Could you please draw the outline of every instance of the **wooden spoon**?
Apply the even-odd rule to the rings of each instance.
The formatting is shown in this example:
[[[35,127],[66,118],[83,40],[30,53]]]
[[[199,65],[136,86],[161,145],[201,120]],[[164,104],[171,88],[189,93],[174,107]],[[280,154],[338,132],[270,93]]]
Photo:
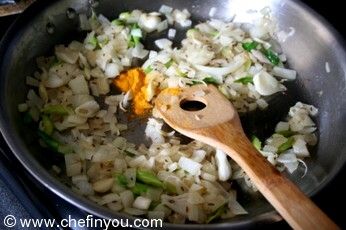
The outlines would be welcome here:
[[[180,89],[166,89],[159,94],[155,102],[155,107],[167,124],[182,134],[210,145],[225,152],[243,169],[263,195],[290,225],[293,229],[339,229],[337,225],[325,214],[297,187],[266,160],[253,146],[244,133],[240,121],[238,114],[230,102],[213,86],[196,85],[196,86]]]

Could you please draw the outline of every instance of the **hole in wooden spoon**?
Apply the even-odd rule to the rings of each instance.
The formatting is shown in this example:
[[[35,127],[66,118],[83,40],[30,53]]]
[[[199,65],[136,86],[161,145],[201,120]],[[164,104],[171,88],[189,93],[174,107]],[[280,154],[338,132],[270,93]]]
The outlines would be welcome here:
[[[188,111],[199,111],[205,108],[206,106],[207,105],[203,102],[196,100],[189,100],[185,99],[180,102],[180,106],[183,110]]]

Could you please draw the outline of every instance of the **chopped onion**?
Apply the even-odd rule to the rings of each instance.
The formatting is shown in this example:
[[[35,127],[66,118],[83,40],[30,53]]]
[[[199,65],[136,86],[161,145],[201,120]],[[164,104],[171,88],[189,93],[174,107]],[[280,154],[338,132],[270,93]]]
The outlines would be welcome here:
[[[165,5],[162,5],[159,10],[160,13],[165,14],[171,14],[173,12],[173,8],[169,6]]]
[[[176,30],[171,28],[171,29],[168,30],[168,38],[173,39],[175,38],[176,34]]]
[[[145,14],[145,13],[141,15],[139,19],[138,24],[143,30],[149,33],[157,29],[158,25],[160,24],[161,20],[159,16],[155,15]]]
[[[143,210],[147,210],[149,207],[151,203],[151,199],[141,196],[139,196],[134,200],[133,207],[135,208]]]
[[[304,139],[302,138],[296,138],[294,143],[292,147],[293,147],[293,150],[297,157],[307,157],[309,156],[309,152],[306,146],[306,143]]]
[[[173,44],[172,41],[171,41],[167,39],[163,38],[164,39],[159,39],[155,41],[155,45],[160,49],[167,49],[171,48],[172,44]]]
[[[231,212],[235,215],[244,215],[249,213],[234,199],[232,199],[228,202],[228,206]]]
[[[157,25],[157,31],[160,32],[161,32],[167,29],[168,27],[168,22],[169,21],[165,20],[161,22]]]
[[[161,128],[162,130],[163,123],[158,121],[158,120],[153,118],[149,118],[147,124],[145,131],[145,135],[150,138],[152,142],[157,144],[164,143],[164,138],[162,135]]]
[[[188,172],[192,175],[198,175],[200,174],[200,170],[202,166],[201,164],[197,162],[185,157],[181,157],[178,163],[179,167]]]
[[[182,27],[190,27],[192,25],[192,21],[188,19],[189,20],[180,21],[179,25],[180,24]]]
[[[132,50],[132,56],[135,57],[142,59],[146,57],[149,53],[149,51],[144,49],[144,48],[143,44],[140,43],[136,45]]]
[[[280,84],[273,76],[268,73],[264,71],[260,71],[262,72],[257,73],[253,78],[254,85],[257,92],[264,96],[272,95],[273,94],[277,92],[282,91],[281,87],[280,89]]]
[[[70,81],[68,84],[72,91],[74,95],[88,95],[89,93],[89,89],[88,84],[83,75],[80,75]]]
[[[278,123],[275,128],[275,132],[285,131],[289,130],[289,123],[287,122],[282,122],[282,121]]]
[[[220,181],[226,181],[231,177],[232,171],[231,166],[228,161],[227,159],[227,155],[222,151],[218,149],[217,148],[215,157],[217,166],[218,166],[218,177]]]
[[[122,69],[118,64],[114,63],[108,63],[106,66],[105,70],[105,74],[107,78],[113,78],[117,76],[118,74],[119,76],[119,74]]]
[[[295,80],[297,74],[295,70],[288,69],[276,66],[275,65],[272,71],[273,75],[284,78],[290,80]]]
[[[203,161],[206,155],[206,151],[201,149],[199,150],[195,150],[193,153],[192,157],[191,157],[193,161],[195,161],[199,163]]]
[[[97,102],[93,100],[92,101],[88,101],[79,106],[75,109],[76,114],[82,117],[84,117],[88,118],[94,116],[99,109],[100,108]]]
[[[192,22],[192,21],[188,19],[191,15],[185,8],[182,12],[181,10],[175,9],[172,14],[175,21],[183,27],[186,27],[191,26]]]
[[[278,158],[277,157],[277,161],[285,165],[285,166],[291,174],[292,173],[298,168],[299,163],[297,159],[295,154],[288,151],[288,153],[284,153],[280,154]]]
[[[242,55],[239,55],[235,57],[233,62],[229,63],[229,65],[225,67],[212,67],[199,65],[195,65],[196,69],[197,69],[202,72],[210,75],[213,76],[218,77],[215,79],[219,82],[217,83],[222,83],[223,80],[222,80],[224,76],[235,71],[241,67],[246,62],[246,58]]]
[[[64,45],[60,45],[55,47],[55,53],[58,58],[67,63],[71,64],[75,64],[77,61],[79,57],[79,53],[78,52],[67,47],[64,47]]]
[[[130,207],[131,207],[134,201],[134,197],[133,193],[129,190],[126,190],[120,193],[120,195],[121,201],[123,205],[125,208]],[[113,182],[114,184],[114,179]]]
[[[97,181],[92,185],[93,189],[97,192],[103,193],[106,192],[111,189],[112,186],[114,182],[114,179],[112,178],[108,178],[106,179],[102,179],[98,181]]]

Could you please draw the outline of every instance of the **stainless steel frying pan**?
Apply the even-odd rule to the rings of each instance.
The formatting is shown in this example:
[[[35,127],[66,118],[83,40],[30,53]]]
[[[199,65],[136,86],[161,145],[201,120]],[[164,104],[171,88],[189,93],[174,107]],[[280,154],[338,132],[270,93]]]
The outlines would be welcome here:
[[[192,14],[195,22],[207,19],[210,7],[216,7],[217,11],[216,17],[226,19],[235,16],[235,20],[243,22],[250,20],[246,13],[249,10],[259,10],[266,6],[270,7],[277,18],[280,29],[289,31],[289,27],[295,28],[295,35],[287,40],[282,47],[288,58],[288,64],[299,72],[298,80],[288,84],[288,94],[283,94],[273,98],[269,98],[271,105],[267,111],[259,112],[242,117],[243,124],[246,130],[255,131],[263,135],[270,131],[273,127],[287,112],[289,107],[297,100],[312,104],[319,108],[319,114],[316,120],[319,130],[319,144],[313,151],[312,157],[307,162],[309,170],[306,176],[302,178],[303,169],[297,171],[290,177],[306,193],[311,196],[315,194],[325,186],[336,174],[344,164],[346,157],[346,85],[346,58],[345,47],[336,31],[323,19],[303,4],[297,1],[271,0],[206,0],[202,1],[194,0],[170,0],[154,1],[132,0],[125,1],[103,0],[98,2],[82,0],[61,0],[59,1],[39,1],[29,8],[12,26],[1,42],[0,51],[0,129],[10,147],[18,159],[37,181],[74,205],[92,214],[106,218],[121,218],[130,217],[123,214],[115,213],[92,202],[72,192],[68,186],[59,179],[54,177],[49,171],[52,164],[62,164],[62,158],[39,147],[34,129],[29,128],[23,124],[21,115],[17,111],[17,105],[25,99],[28,89],[25,83],[25,77],[35,72],[35,58],[52,52],[55,44],[67,43],[73,39],[82,38],[83,33],[78,30],[78,16],[71,17],[71,12],[89,12],[92,6],[96,12],[101,13],[110,18],[115,18],[120,12],[137,8],[145,10],[158,10],[162,3],[177,8],[187,8]],[[249,215],[238,217],[218,223],[207,225],[190,225],[187,227],[196,229],[205,228],[242,228],[265,221],[273,222],[280,219],[276,212],[257,194],[240,196],[241,202],[249,212]],[[187,225],[167,224],[166,227],[174,229],[186,229]],[[140,128],[135,131],[134,139],[143,137],[143,133]],[[331,70],[329,74],[325,71],[325,66],[328,61]],[[177,43],[185,32],[179,30]]]

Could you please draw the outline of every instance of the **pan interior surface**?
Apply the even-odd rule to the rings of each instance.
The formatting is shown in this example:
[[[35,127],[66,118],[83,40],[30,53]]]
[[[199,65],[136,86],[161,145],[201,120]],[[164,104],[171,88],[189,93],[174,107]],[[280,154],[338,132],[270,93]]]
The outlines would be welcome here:
[[[65,184],[68,180],[57,179],[49,171],[53,164],[62,166],[63,158],[51,154],[39,147],[32,130],[23,124],[21,115],[17,109],[17,105],[25,100],[29,88],[25,85],[25,77],[33,74],[36,69],[35,58],[52,52],[55,44],[66,44],[74,39],[80,40],[85,34],[79,30],[78,17],[67,17],[67,9],[73,9],[78,13],[90,13],[91,8],[109,18],[114,18],[121,12],[133,9],[141,9],[147,11],[156,11],[164,4],[180,9],[187,8],[192,14],[192,18],[195,23],[209,18],[208,14],[211,7],[216,7],[216,18],[227,20],[233,18],[237,22],[250,22],[249,10],[260,10],[268,5],[277,19],[280,30],[289,31],[293,27],[296,33],[281,45],[288,60],[287,65],[299,73],[296,81],[285,84],[288,88],[288,95],[269,99],[270,105],[268,110],[241,117],[246,130],[272,127],[286,115],[289,109],[297,100],[313,105],[319,109],[319,115],[315,118],[318,126],[319,143],[312,152],[312,157],[307,160],[308,172],[303,178],[304,169],[301,167],[289,177],[308,195],[314,195],[334,177],[346,160],[346,146],[344,142],[346,135],[344,131],[346,116],[346,58],[345,49],[337,33],[321,18],[304,5],[295,1],[265,0],[256,1],[244,0],[175,0],[151,1],[144,4],[141,0],[121,1],[103,0],[96,2],[77,0],[61,0],[48,3],[36,3],[18,19],[1,42],[0,53],[0,122],[1,131],[16,156],[37,180],[57,194],[80,208],[98,216],[107,218],[128,217],[99,206],[73,193]],[[249,214],[202,228],[216,228],[245,227],[260,221],[274,221],[280,219],[268,203],[257,194],[240,195],[240,200]],[[143,121],[135,121],[131,124],[135,132],[129,133],[130,137],[137,140],[143,140]],[[179,29],[175,43],[178,44],[186,31]],[[171,228],[185,228],[186,225],[166,224]],[[154,48],[150,39],[144,44],[150,48]],[[152,39],[167,36],[164,34],[156,34]],[[326,62],[330,67],[330,72],[325,71]],[[200,228],[202,225],[190,225],[191,228]]]

